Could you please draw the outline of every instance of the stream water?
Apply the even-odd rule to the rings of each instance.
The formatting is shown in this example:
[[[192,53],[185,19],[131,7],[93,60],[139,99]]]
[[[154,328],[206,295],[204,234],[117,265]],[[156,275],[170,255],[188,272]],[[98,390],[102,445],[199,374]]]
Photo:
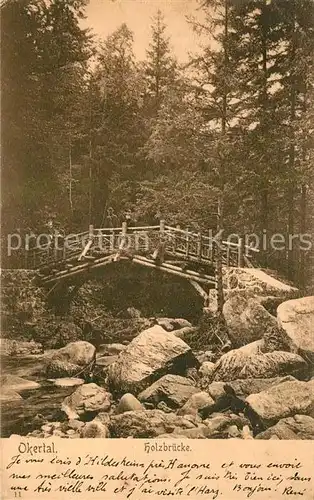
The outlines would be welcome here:
[[[64,398],[71,393],[75,389],[73,387],[61,388],[54,385],[44,378],[44,356],[32,356],[15,358],[7,356],[1,358],[2,375],[10,374],[14,375],[38,382],[41,386],[37,389],[20,392],[23,399],[18,401],[1,402],[1,437],[8,437],[12,434],[26,435],[27,433],[39,428],[42,420],[46,419],[50,421],[61,421],[66,417],[61,410],[61,404]]]

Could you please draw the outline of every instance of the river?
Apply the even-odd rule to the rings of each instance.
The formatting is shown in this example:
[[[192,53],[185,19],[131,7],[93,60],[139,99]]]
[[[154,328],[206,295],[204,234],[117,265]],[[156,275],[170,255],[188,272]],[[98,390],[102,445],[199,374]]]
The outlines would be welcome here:
[[[16,358],[8,356],[1,357],[1,369],[2,375],[10,374],[14,375],[38,382],[41,386],[37,389],[29,390],[19,392],[24,399],[17,401],[2,402],[1,407],[1,437],[8,437],[12,434],[26,435],[27,433],[40,428],[41,415],[46,419],[50,421],[61,421],[66,418],[61,409],[61,404],[64,398],[71,393],[75,389],[73,387],[61,388],[48,381],[44,376],[45,355],[35,355],[31,356],[21,357]]]

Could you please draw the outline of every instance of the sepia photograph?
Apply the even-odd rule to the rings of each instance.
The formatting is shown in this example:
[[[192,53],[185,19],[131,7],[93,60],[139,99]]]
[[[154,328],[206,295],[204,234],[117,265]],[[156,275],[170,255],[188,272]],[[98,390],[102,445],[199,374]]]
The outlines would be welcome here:
[[[186,440],[232,440],[235,449],[244,440],[314,440],[314,0],[5,0],[1,2],[1,143],[2,147],[1,238],[1,438],[21,439],[17,455],[6,468],[14,468],[23,454],[34,454],[29,438],[37,438],[42,453],[55,453],[57,439],[141,438],[147,454],[156,451],[186,452]],[[217,489],[201,490],[191,482],[187,497],[218,498]],[[310,493],[288,485],[282,494],[312,498]],[[157,495],[180,497],[180,484]],[[89,485],[86,491],[105,491],[105,486]],[[234,490],[243,493],[243,484],[234,483]],[[19,490],[4,498],[22,497]],[[297,468],[292,451],[290,469]],[[66,479],[78,479],[73,472]]]

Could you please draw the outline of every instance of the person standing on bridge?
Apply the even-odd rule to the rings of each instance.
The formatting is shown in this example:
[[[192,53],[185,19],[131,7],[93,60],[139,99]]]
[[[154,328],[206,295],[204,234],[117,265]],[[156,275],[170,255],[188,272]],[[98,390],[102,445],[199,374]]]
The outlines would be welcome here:
[[[119,227],[119,223],[117,215],[114,212],[113,208],[111,207],[109,207],[107,211],[107,215],[104,222],[104,226],[107,228],[115,228]]]
[[[130,209],[129,209],[125,212],[125,216],[124,221],[126,222],[127,226],[127,228],[133,227],[135,226],[135,222],[132,217],[132,213]]]

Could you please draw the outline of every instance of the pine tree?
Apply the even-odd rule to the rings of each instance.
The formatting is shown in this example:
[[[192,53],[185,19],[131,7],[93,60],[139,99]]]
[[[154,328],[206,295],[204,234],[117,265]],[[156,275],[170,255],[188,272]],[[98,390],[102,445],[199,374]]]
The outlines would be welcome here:
[[[307,193],[306,182],[308,167],[308,132],[310,128],[309,123],[305,124],[304,120],[308,111],[308,101],[312,86],[311,77],[313,69],[314,32],[313,25],[314,7],[313,3],[307,0],[292,0],[286,7],[282,16],[285,28],[283,40],[286,44],[286,60],[282,61],[281,72],[281,97],[284,122],[286,126],[285,135],[285,147],[287,172],[286,179],[287,233],[291,236],[297,232],[305,233],[306,228],[306,201]],[[287,274],[292,279],[297,279],[300,273],[300,284],[304,286],[304,280],[301,276],[304,272],[303,252],[299,252],[297,248],[290,247],[287,254]]]
[[[198,72],[198,80],[200,88],[198,101],[209,127],[214,129],[211,148],[213,152],[213,165],[215,173],[215,183],[218,189],[217,218],[217,231],[219,235],[217,250],[217,287],[218,311],[221,315],[224,301],[222,277],[222,233],[225,229],[225,203],[227,183],[231,181],[233,174],[230,169],[230,157],[234,148],[234,143],[238,135],[236,123],[237,119],[238,104],[235,91],[236,59],[232,56],[234,51],[232,33],[231,29],[234,21],[234,8],[230,0],[209,0],[201,5],[203,11],[205,15],[205,22],[200,23],[194,20],[194,29],[199,33],[205,35],[209,38],[209,43],[194,64]]]
[[[243,120],[245,144],[243,159],[243,176],[251,180],[251,198],[259,208],[258,212],[252,212],[255,230],[284,233],[287,239],[297,231],[296,222],[301,201],[300,178],[301,148],[299,126],[304,106],[304,90],[306,85],[311,47],[311,2],[296,0],[289,2],[282,0],[254,0],[240,4],[234,30],[235,54],[242,62],[238,76],[237,86],[242,97]],[[295,252],[288,249],[285,256],[279,252],[277,264],[292,278],[295,274],[293,269],[296,258]],[[287,254],[287,270],[283,265]],[[271,212],[277,216],[270,217]],[[274,259],[269,263],[274,265]]]
[[[173,84],[176,78],[176,70],[177,66],[175,58],[171,53],[170,40],[166,35],[166,31],[167,27],[164,21],[164,17],[160,9],[152,19],[151,34],[152,38],[147,51],[147,59],[144,65],[144,69],[147,82],[148,95],[151,97],[153,109],[156,113],[159,109],[167,91]]]
[[[3,178],[8,184],[11,200],[4,201],[4,208],[8,224],[36,227],[41,226],[58,205],[65,223],[68,206],[67,198],[69,194],[63,187],[65,172],[68,168],[69,157],[73,156],[74,136],[79,132],[82,97],[87,61],[90,55],[90,39],[86,31],[80,28],[79,19],[83,14],[86,0],[52,0],[48,2],[27,0],[19,1],[12,0],[2,5],[2,35],[3,39],[2,52],[4,61],[3,72],[3,98],[5,102],[3,118],[7,125],[3,131]],[[8,173],[15,171],[14,183],[11,190]]]
[[[40,89],[40,81],[37,73],[40,60],[40,53],[37,40],[41,36],[42,24],[40,7],[36,2],[24,1],[10,1],[1,5],[2,86],[2,129],[1,133],[2,145],[2,180],[6,187],[3,191],[2,205],[3,209],[3,222],[6,226],[6,230],[25,226],[29,221],[26,212],[27,197],[26,185],[31,165],[43,156],[42,149],[39,142],[36,147],[33,141],[37,139],[39,134],[40,112],[37,105]]]
[[[95,175],[93,211],[95,220],[101,221],[106,206],[109,202],[114,205],[121,205],[124,201],[118,198],[117,190],[125,181],[128,185],[128,190],[137,172],[137,152],[142,143],[143,125],[140,111],[142,104],[142,77],[136,65],[133,50],[133,34],[124,23],[103,42],[99,55],[99,63],[96,69],[95,76],[99,90],[101,111],[96,129],[94,160],[98,161]]]

